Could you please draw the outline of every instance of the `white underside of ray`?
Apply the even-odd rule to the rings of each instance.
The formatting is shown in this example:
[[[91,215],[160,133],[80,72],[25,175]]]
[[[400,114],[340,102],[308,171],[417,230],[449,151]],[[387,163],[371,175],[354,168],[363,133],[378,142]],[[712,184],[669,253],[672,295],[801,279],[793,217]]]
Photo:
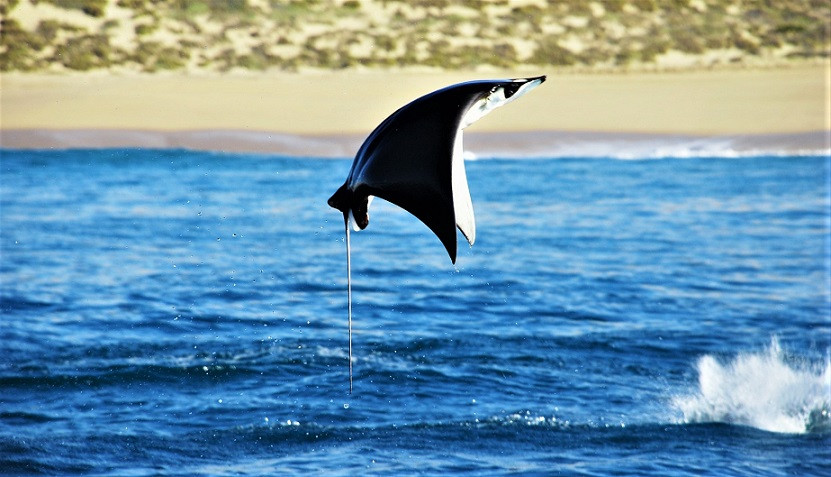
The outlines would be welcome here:
[[[454,208],[457,226],[471,246],[475,241],[475,218],[464,165],[463,130],[495,109],[516,99],[540,84],[542,80],[535,80],[525,84],[509,98],[505,97],[504,90],[500,88],[483,98],[475,102],[465,113],[460,122],[453,147],[451,176]]]
[[[471,246],[475,243],[475,221],[473,207],[465,172],[463,148],[462,130],[460,128],[455,139],[452,157],[452,167],[451,171],[453,202],[456,224]]]
[[[453,200],[456,224],[471,246],[474,244],[476,236],[474,211],[468,185],[464,163],[463,130],[505,102],[501,89],[477,101],[466,111],[459,124],[453,147],[451,175]]]

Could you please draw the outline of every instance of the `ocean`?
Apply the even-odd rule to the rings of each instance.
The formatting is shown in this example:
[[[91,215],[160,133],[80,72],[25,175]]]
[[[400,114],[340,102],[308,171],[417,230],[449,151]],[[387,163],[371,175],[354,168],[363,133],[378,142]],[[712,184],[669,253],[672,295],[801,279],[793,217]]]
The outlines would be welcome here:
[[[342,215],[325,202],[346,177],[351,160],[167,149],[25,150],[0,150],[0,475],[447,475],[831,475],[831,335],[829,158],[827,154],[693,154],[688,157],[627,154],[589,157],[479,158],[466,164],[477,221],[477,242],[472,248],[461,239],[457,264],[451,264],[439,240],[412,216],[381,200],[373,201],[369,229],[351,235],[354,305],[354,392],[348,394],[346,260]]]

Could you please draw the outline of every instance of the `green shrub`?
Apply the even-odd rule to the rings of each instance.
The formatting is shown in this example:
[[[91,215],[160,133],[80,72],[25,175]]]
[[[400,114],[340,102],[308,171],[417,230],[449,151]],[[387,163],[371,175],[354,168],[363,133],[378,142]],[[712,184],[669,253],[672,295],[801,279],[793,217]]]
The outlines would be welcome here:
[[[208,13],[215,17],[240,16],[246,16],[255,13],[247,4],[245,0],[169,0],[173,9],[188,16],[203,14]]]
[[[642,48],[640,52],[641,60],[644,62],[654,62],[658,55],[665,53],[668,49],[668,43],[666,40],[659,38],[651,38]]]
[[[53,42],[56,38],[59,31],[63,28],[62,24],[57,21],[53,20],[42,20],[38,25],[35,32],[41,39],[47,43]]]
[[[79,10],[90,16],[97,17],[103,17],[106,10],[107,0],[41,0],[51,3],[60,8],[74,9]]]
[[[552,36],[547,36],[541,40],[528,62],[532,64],[546,65],[565,66],[572,65],[577,62],[577,58],[575,54],[559,45],[556,37]]]
[[[55,52],[53,59],[70,69],[85,71],[96,68],[106,67],[110,65],[110,59],[111,49],[107,35],[95,34],[93,35],[84,35],[68,39],[66,43],[57,46]]]
[[[120,7],[129,9],[138,10],[142,10],[146,9],[149,0],[118,0],[116,4]]]
[[[278,63],[278,58],[268,52],[265,45],[261,44],[253,48],[249,54],[238,57],[238,66],[246,69],[257,70],[264,70],[274,64]]]
[[[19,2],[19,0],[9,0],[6,2],[0,2],[0,15],[4,15],[3,16],[7,15],[10,11],[14,9]]]
[[[142,23],[135,26],[135,31],[136,35],[140,36],[147,35],[153,32],[158,28],[158,24],[146,24]]]
[[[28,32],[21,27],[18,22],[12,19],[5,18],[0,20],[0,54],[0,71],[11,71],[15,70],[24,71],[28,71],[35,68],[35,51],[42,49],[44,45],[41,38]]]
[[[672,39],[675,47],[682,52],[694,54],[699,54],[704,52],[704,47],[700,38],[694,32],[689,29],[680,29],[675,31]]]
[[[154,72],[152,71],[177,69],[183,67],[189,56],[185,50],[181,48],[167,47],[157,42],[141,42],[133,53],[127,59],[141,65],[145,71]]]

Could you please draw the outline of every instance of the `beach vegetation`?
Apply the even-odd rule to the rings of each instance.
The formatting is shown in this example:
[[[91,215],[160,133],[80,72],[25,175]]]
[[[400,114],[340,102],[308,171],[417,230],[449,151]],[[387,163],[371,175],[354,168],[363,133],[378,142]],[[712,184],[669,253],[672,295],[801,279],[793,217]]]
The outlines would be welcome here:
[[[71,26],[59,20],[44,20],[38,27],[20,27],[30,24],[14,17],[19,0],[11,0],[1,5],[3,28],[0,32],[0,68],[30,71],[49,68],[53,63],[73,69],[104,68],[135,62],[150,70],[177,68],[184,64],[221,71],[231,68],[268,69],[379,67],[423,65],[456,70],[486,65],[511,68],[525,63],[560,67],[629,69],[652,65],[674,68],[679,56],[664,54],[673,49],[692,65],[710,67],[712,62],[758,64],[767,60],[787,61],[791,58],[828,58],[831,53],[831,13],[826,0],[631,0],[520,2],[501,0],[339,0],[335,2],[309,0],[115,0],[119,8],[134,10],[128,18],[107,10],[108,0],[34,0],[90,15],[90,23]],[[123,45],[123,26],[136,32],[131,44],[116,50],[108,44]],[[165,44],[175,43],[179,52],[168,51],[148,40],[165,37]]]
[[[637,9],[643,12],[650,12],[654,11],[657,7],[655,0],[632,0],[632,5]]]
[[[0,15],[7,15],[10,11],[16,7],[19,2],[19,0],[8,0],[5,2],[0,2]]]
[[[141,11],[146,9],[146,5],[148,4],[148,0],[117,0],[116,5],[122,8],[137,10]]]
[[[118,27],[120,23],[119,20],[115,19],[108,19],[101,24],[100,30],[105,31]]]
[[[625,0],[605,0],[602,4],[606,12],[613,13],[619,13],[623,11],[623,7],[625,6],[626,2]]]
[[[760,51],[760,47],[759,42],[745,35],[740,32],[734,32],[732,39],[732,44],[737,48],[752,54],[758,54]]]
[[[547,36],[540,41],[536,49],[527,62],[532,64],[543,65],[566,66],[572,65],[576,63],[578,59],[574,53],[560,45],[558,37],[552,36]]]
[[[107,0],[38,0],[54,4],[56,6],[62,8],[79,10],[87,15],[94,17],[103,17],[105,13],[107,4]]]
[[[214,59],[212,63],[216,65],[222,71],[228,71],[236,66],[237,62],[236,58],[236,54],[233,48],[226,48],[221,51]]]
[[[382,34],[374,37],[374,45],[376,49],[379,49],[384,52],[391,52],[397,48],[397,41],[393,36],[389,35]]]
[[[43,44],[40,38],[24,30],[17,21],[13,19],[4,18],[0,20],[0,44],[0,71],[28,71],[36,68],[33,51],[43,48]]]
[[[253,13],[252,9],[245,0],[171,0],[174,8],[190,15],[209,14],[215,16],[231,16],[243,14],[247,15]]]
[[[575,56],[578,64],[603,64],[608,62],[610,58],[616,54],[616,53],[608,49],[593,46],[585,49]]]
[[[59,33],[62,29],[66,29],[67,26],[55,20],[44,20],[39,22],[39,23],[35,30],[35,34],[44,42],[48,44],[52,43],[57,37]]]
[[[238,57],[236,64],[240,67],[251,70],[265,70],[269,67],[278,64],[279,62],[277,57],[268,52],[266,45],[261,44],[251,49],[250,53]]]
[[[673,46],[677,49],[682,52],[696,54],[700,54],[705,51],[704,40],[696,34],[696,31],[690,28],[682,28],[677,31],[673,37]]]
[[[430,55],[421,63],[426,65],[452,69],[465,68],[472,68],[481,65],[505,66],[513,63],[514,49],[509,45],[503,45],[494,48],[482,46],[468,45],[453,47],[446,41],[431,44]],[[510,55],[507,59],[499,53]]]
[[[662,38],[658,37],[644,44],[640,50],[641,60],[646,63],[651,63],[660,55],[665,53],[669,50],[670,42]]]
[[[165,46],[158,42],[152,41],[142,41],[128,59],[140,65],[145,72],[153,72],[161,70],[171,70],[183,67],[188,59],[187,55],[182,49]]]
[[[141,36],[152,34],[153,32],[157,30],[159,25],[156,23],[140,23],[135,25],[134,30],[136,35]]]
[[[86,71],[95,68],[102,68],[110,65],[110,55],[112,51],[109,42],[109,38],[103,34],[90,34],[77,37],[69,38],[66,42],[57,46],[54,53],[53,60],[62,64],[67,68],[74,70]]]
[[[318,6],[316,1],[299,1],[297,2],[272,2],[271,7],[270,19],[274,20],[281,27],[287,27],[293,29],[302,27],[302,23],[310,23],[320,21],[325,15]]]

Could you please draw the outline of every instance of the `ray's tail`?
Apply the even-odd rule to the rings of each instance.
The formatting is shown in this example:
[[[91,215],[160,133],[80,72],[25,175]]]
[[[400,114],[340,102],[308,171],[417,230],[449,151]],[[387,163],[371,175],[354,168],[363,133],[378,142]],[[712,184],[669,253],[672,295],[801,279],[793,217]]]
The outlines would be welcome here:
[[[350,234],[349,213],[345,211],[344,216],[347,263],[347,294],[348,322],[348,355],[349,377],[349,394],[352,394],[353,386],[352,353],[352,301],[351,278],[351,251]]]

